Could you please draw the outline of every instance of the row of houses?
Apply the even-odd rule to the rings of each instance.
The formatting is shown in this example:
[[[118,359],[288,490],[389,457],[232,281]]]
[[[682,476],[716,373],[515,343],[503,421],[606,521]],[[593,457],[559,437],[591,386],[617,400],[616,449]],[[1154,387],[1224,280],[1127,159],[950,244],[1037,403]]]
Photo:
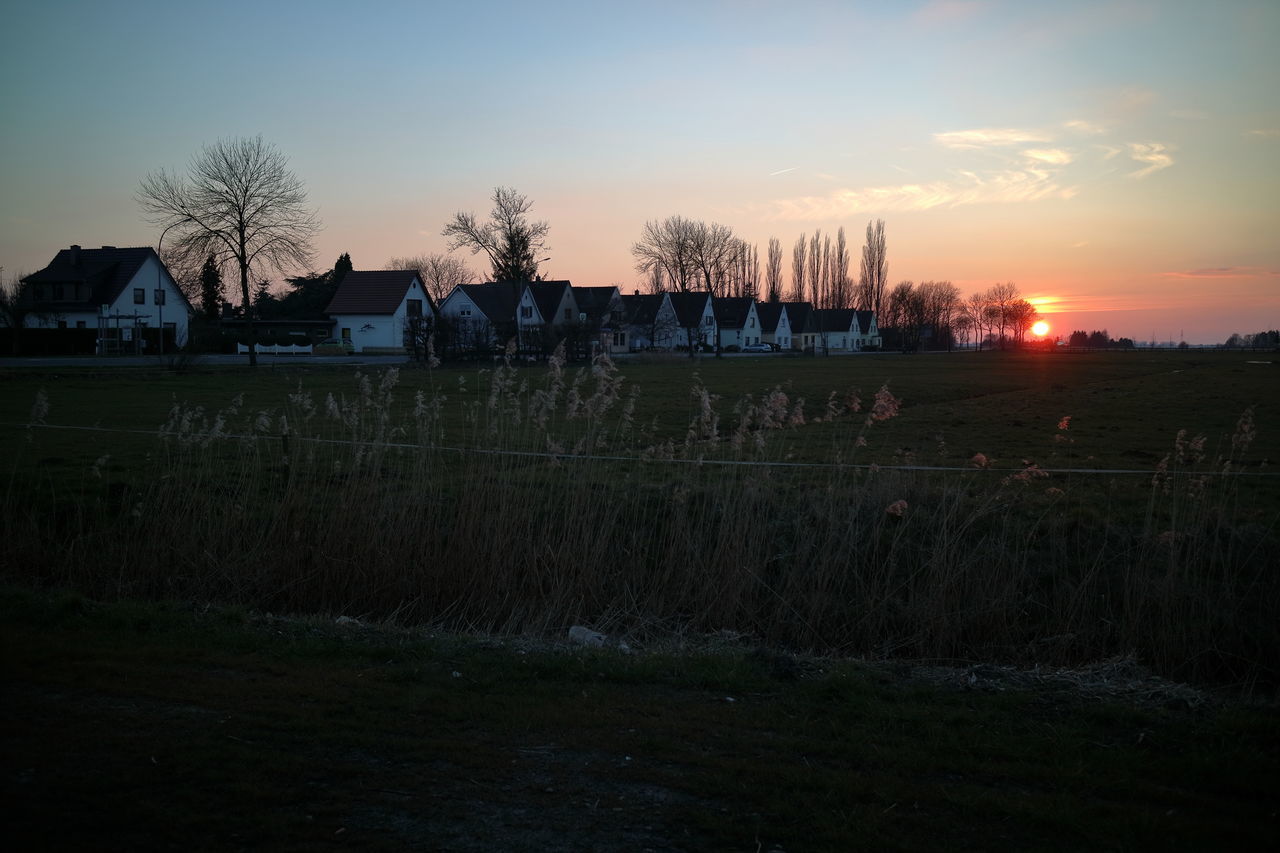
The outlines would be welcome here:
[[[424,337],[435,336],[439,348],[473,352],[504,346],[513,338],[523,352],[547,352],[566,339],[591,352],[619,353],[646,350],[739,349],[767,344],[771,349],[847,352],[880,347],[880,337],[872,311],[815,308],[806,302],[760,303],[746,297],[716,297],[704,292],[623,295],[616,286],[580,287],[566,280],[459,285],[436,305],[418,273],[408,269],[347,272],[325,312],[330,321],[293,330],[288,320],[270,325],[314,339],[337,338],[355,352],[400,352],[421,345]],[[173,346],[186,342],[192,307],[156,253],[150,247],[85,249],[75,245],[60,251],[46,268],[23,279],[28,326],[94,329],[99,353],[137,346],[147,330],[161,329]]]
[[[811,350],[821,352],[848,352],[880,347],[880,335],[872,312],[847,309],[815,309],[807,302],[761,303],[746,297],[716,297],[704,292],[623,295],[617,286],[593,287],[573,286],[569,280],[459,285],[436,306],[429,298],[418,275],[411,271],[354,271],[346,275],[326,312],[335,322],[335,334],[359,352],[401,348],[414,327],[446,332],[449,347],[458,350],[483,350],[502,346],[514,338],[519,351],[548,351],[562,340],[586,341],[593,350],[620,353],[648,350],[737,349],[765,345],[777,350]]]

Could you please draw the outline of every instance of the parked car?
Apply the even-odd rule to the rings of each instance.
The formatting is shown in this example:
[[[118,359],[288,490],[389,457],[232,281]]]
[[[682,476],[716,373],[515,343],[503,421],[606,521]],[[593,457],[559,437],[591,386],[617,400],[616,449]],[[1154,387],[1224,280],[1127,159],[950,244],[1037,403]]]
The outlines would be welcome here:
[[[315,347],[318,353],[321,349],[329,351],[332,355],[332,350],[339,349],[343,352],[350,354],[354,352],[354,346],[352,342],[346,339],[331,338],[323,341]]]
[[[761,342],[759,343],[748,344],[742,347],[742,352],[747,353],[769,353],[774,351],[770,344]]]

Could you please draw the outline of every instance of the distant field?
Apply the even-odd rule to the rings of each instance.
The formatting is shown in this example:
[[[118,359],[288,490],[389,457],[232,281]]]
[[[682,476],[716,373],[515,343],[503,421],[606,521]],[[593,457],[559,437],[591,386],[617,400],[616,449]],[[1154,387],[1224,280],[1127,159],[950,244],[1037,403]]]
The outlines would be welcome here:
[[[1251,354],[1157,352],[1012,354],[994,353],[887,355],[830,358],[670,359],[622,360],[618,364],[623,396],[637,387],[635,422],[655,426],[651,439],[682,441],[696,408],[690,392],[697,376],[716,399],[713,405],[726,429],[734,423],[733,404],[781,387],[792,404],[802,399],[806,426],[773,437],[794,460],[833,461],[837,452],[849,456],[845,440],[858,417],[817,424],[830,394],[856,392],[864,403],[884,384],[902,403],[901,416],[885,424],[856,460],[886,465],[906,459],[921,464],[965,464],[977,452],[1009,467],[1031,459],[1045,467],[1154,468],[1181,429],[1207,436],[1210,449],[1220,449],[1245,408],[1252,406],[1259,429],[1248,462],[1275,465],[1280,450],[1280,401],[1280,364],[1254,364]],[[251,371],[245,368],[178,373],[124,370],[8,371],[0,373],[0,421],[9,440],[23,436],[38,390],[48,394],[47,424],[152,431],[165,422],[175,401],[215,411],[243,394],[242,413],[288,411],[288,396],[302,388],[316,396],[356,397],[355,369],[288,365]],[[466,412],[487,400],[493,371],[470,366],[429,371],[406,365],[393,392],[393,421],[407,418],[416,391],[442,395],[442,442],[465,442],[475,437]],[[105,452],[118,461],[148,449],[149,439],[126,434],[46,431],[30,436],[29,449],[54,470],[86,469]],[[545,366],[519,367],[516,379],[535,389],[547,383]],[[1055,441],[1059,421],[1071,417],[1066,442]],[[566,368],[570,380],[580,367]]]
[[[991,353],[815,358],[643,359],[611,365],[404,369],[369,373],[309,366],[176,372],[73,369],[1,373],[0,423],[12,453],[0,515],[3,577],[11,582],[72,588],[96,597],[181,598],[283,612],[328,612],[510,634],[541,634],[584,622],[640,638],[688,631],[732,630],[781,647],[835,654],[1073,664],[1129,653],[1172,677],[1238,682],[1280,680],[1280,580],[1267,557],[1280,547],[1280,441],[1276,365],[1229,353]]]

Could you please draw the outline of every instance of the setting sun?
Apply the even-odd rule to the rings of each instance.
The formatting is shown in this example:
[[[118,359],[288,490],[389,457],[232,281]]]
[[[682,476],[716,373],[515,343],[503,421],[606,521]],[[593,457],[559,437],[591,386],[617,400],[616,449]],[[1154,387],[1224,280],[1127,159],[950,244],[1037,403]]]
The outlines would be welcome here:
[[[1033,334],[1039,337],[1043,337],[1049,332],[1050,328],[1049,324],[1043,321],[1039,321],[1034,324],[1031,329]]]

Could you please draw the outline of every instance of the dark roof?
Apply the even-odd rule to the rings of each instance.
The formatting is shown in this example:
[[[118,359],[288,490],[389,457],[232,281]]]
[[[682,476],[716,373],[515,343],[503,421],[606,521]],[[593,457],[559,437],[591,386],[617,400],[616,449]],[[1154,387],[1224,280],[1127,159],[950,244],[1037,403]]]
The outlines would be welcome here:
[[[75,302],[59,302],[59,307],[65,310],[97,310],[97,306],[114,302],[131,283],[144,263],[151,257],[156,257],[154,250],[150,247],[84,249],[76,244],[66,249],[60,249],[47,267],[24,278],[24,282],[32,284],[53,284],[88,285],[83,290],[84,298]],[[171,280],[172,274],[160,263]],[[182,295],[183,300],[190,309],[190,302]]]
[[[682,328],[688,328],[701,326],[706,303],[710,296],[708,292],[697,291],[685,293],[669,293],[672,306],[676,313],[678,325]]]
[[[869,335],[874,316],[874,312],[869,310],[861,310],[856,312],[857,319],[860,333],[864,335]]]
[[[573,287],[572,291],[579,311],[586,314],[589,320],[602,320],[609,311],[618,290],[616,286],[599,286],[595,287]]]
[[[431,303],[423,286],[418,272],[413,270],[353,271],[346,272],[330,304],[323,311],[327,314],[393,314],[399,307],[415,279],[425,302]]]
[[[855,316],[855,311],[851,309],[819,309],[816,313],[816,320],[819,330],[825,332],[834,332],[849,331],[854,328]]]
[[[648,326],[655,322],[665,294],[645,294],[625,295],[621,297],[629,324],[640,326]]]
[[[518,283],[507,282],[459,285],[458,288],[471,300],[492,324],[511,322],[514,318],[517,301],[517,288],[522,286]]]
[[[563,321],[562,317],[556,316],[556,312],[567,290],[571,290],[571,283],[567,280],[531,282],[527,285],[533,297],[544,322],[554,324]],[[578,319],[575,315],[572,320]]]
[[[786,308],[791,329],[793,333],[816,332],[816,325],[814,321],[812,304],[808,302],[788,302],[782,303]]]
[[[718,326],[729,328],[744,328],[754,301],[751,297],[719,297],[713,300],[713,308]]]
[[[763,302],[756,305],[757,315],[760,321],[761,331],[765,333],[775,333],[785,306],[781,303]]]

